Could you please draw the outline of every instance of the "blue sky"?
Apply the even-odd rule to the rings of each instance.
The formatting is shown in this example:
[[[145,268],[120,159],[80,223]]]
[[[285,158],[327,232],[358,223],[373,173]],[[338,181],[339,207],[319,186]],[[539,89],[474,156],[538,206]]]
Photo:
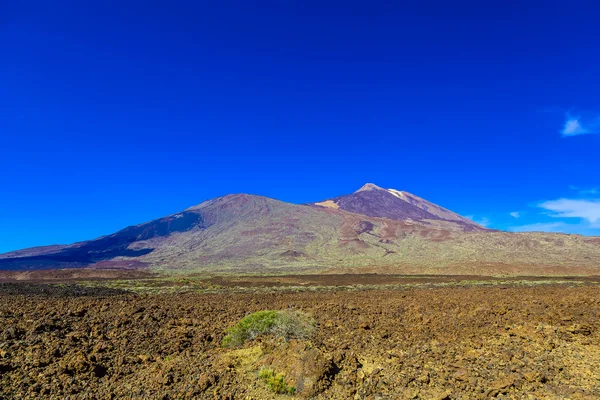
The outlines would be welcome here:
[[[379,2],[279,1],[161,2],[147,1],[57,2],[0,1],[0,251],[93,238],[127,226],[175,212],[209,198],[237,192],[260,194],[300,204],[354,191],[367,182],[416,194],[497,229],[556,231],[600,235],[600,99],[599,2],[589,1],[437,1]]]

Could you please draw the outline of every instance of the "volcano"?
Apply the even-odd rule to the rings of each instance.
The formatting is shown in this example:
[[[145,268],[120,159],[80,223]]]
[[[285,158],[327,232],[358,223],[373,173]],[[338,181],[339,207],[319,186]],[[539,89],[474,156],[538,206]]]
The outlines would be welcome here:
[[[487,229],[460,215],[407,192],[366,184],[354,193],[310,204],[296,205],[261,196],[242,194],[229,195],[206,201],[175,214],[127,228],[100,238],[68,245],[59,245],[31,248],[0,255],[0,270],[24,270],[78,268],[115,269],[137,269],[166,273],[324,273],[361,273],[368,272],[410,274],[469,274],[484,275],[511,274],[546,275],[597,274],[600,268],[600,238],[548,233],[512,233]]]

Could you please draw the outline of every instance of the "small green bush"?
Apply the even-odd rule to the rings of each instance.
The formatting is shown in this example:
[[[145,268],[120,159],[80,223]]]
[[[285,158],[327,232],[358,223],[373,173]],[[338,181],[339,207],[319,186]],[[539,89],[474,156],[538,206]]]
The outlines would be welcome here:
[[[262,369],[259,374],[259,378],[263,379],[272,391],[279,394],[288,394],[293,395],[297,389],[293,386],[289,386],[285,381],[285,376],[280,373],[276,374],[272,369]]]
[[[262,335],[272,335],[287,340],[292,338],[303,339],[310,337],[314,331],[315,327],[315,323],[313,319],[306,315],[298,311],[282,311],[267,310],[254,313],[245,317],[237,324],[228,330],[222,344],[226,347],[240,346],[247,340],[253,340]]]

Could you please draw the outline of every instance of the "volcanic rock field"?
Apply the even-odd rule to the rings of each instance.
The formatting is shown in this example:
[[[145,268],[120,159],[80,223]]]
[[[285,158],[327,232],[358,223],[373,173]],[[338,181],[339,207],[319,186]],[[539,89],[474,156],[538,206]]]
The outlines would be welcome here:
[[[331,286],[326,290],[298,289],[241,291],[231,288],[215,293],[136,294],[115,289],[74,285],[2,284],[0,290],[0,399],[111,399],[124,398],[173,399],[250,399],[295,398],[344,399],[591,399],[600,397],[600,290],[595,282],[540,282],[528,284],[509,283],[439,287],[401,287],[391,290],[374,288],[360,290]],[[263,335],[231,349],[220,344],[228,329],[251,312],[270,309],[300,311],[315,319],[316,328],[312,338],[283,340]],[[276,394],[260,376],[264,368],[282,375],[294,394]]]

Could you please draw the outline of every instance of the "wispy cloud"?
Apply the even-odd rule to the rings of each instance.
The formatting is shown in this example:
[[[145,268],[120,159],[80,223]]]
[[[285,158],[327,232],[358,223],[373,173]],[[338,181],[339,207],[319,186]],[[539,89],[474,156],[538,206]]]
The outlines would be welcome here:
[[[530,231],[553,232],[588,235],[600,235],[600,198],[589,194],[600,193],[594,188],[583,189],[577,186],[570,186],[571,190],[576,191],[582,198],[561,198],[554,200],[547,200],[534,205],[539,210],[537,217],[528,212],[525,219],[523,212],[514,212],[509,214],[516,219],[522,218],[526,222],[522,225],[510,226],[508,230],[515,232],[526,232]]]
[[[594,225],[600,221],[600,199],[559,199],[557,200],[545,201],[539,205],[539,207],[552,212],[551,217],[560,218],[578,218],[586,220]]]
[[[561,132],[564,137],[568,137],[575,136],[600,133],[600,116],[597,115],[593,116],[571,116],[567,114],[565,123],[563,128]]]
[[[510,228],[511,231],[516,232],[567,232],[568,224],[561,222],[554,222],[552,223],[537,223],[518,226]]]
[[[579,192],[582,195],[592,195],[599,194],[600,192],[600,188],[591,188],[587,189],[580,189]]]
[[[600,187],[582,188],[574,185],[570,185],[569,188],[570,190],[577,191],[579,195],[586,196],[600,194]]]
[[[562,132],[563,136],[571,136],[582,135],[592,133],[589,129],[583,127],[578,119],[570,119],[565,122],[565,125]]]
[[[567,223],[563,221],[534,223],[511,227],[507,230],[514,232],[547,232],[571,234],[589,235],[596,236],[600,235],[600,226],[591,224],[585,220],[580,220],[575,223]]]

